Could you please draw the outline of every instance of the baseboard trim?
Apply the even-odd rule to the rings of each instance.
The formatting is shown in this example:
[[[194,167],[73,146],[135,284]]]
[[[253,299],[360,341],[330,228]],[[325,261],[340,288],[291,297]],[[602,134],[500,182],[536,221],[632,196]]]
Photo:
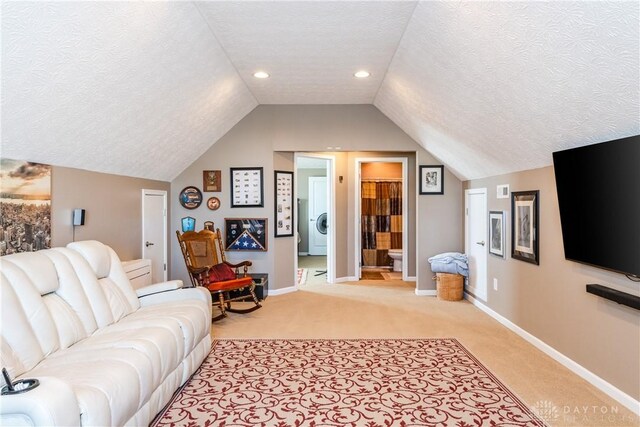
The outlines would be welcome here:
[[[358,281],[359,279],[354,276],[346,276],[348,277],[344,277],[336,278],[334,283],[340,283],[354,281]]]
[[[423,290],[415,288],[415,294],[418,296],[435,296],[437,295],[437,291],[435,290]]]
[[[417,277],[415,276],[407,276],[406,280],[404,281],[415,282],[417,281]]]
[[[278,289],[269,289],[268,294],[268,296],[277,296],[294,292],[298,290],[297,286],[289,286],[291,287],[287,287]]]
[[[576,362],[515,324],[508,319],[496,312],[477,299],[473,296],[465,292],[465,298],[471,302],[471,303],[537,348],[606,394],[633,412],[635,415],[640,416],[640,402]]]
[[[308,252],[298,252],[298,256],[307,256],[309,255]]]

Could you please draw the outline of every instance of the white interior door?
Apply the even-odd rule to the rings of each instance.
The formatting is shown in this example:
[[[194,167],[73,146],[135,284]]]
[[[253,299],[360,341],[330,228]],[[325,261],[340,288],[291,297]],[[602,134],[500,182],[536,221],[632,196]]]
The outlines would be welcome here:
[[[465,225],[465,251],[468,256],[469,266],[468,290],[477,297],[486,301],[487,297],[487,204],[486,188],[465,190],[465,206],[466,210]]]
[[[167,280],[167,244],[166,240],[167,230],[167,195],[166,191],[151,190],[143,190],[143,196],[142,219],[143,223],[142,244],[142,258],[151,260],[152,278],[152,283],[162,282]]]
[[[308,229],[309,237],[309,246],[308,251],[309,255],[327,255],[327,217],[328,213],[327,210],[328,206],[327,181],[326,177],[309,177],[309,190],[308,194],[309,200],[308,207],[309,217],[309,225]]]

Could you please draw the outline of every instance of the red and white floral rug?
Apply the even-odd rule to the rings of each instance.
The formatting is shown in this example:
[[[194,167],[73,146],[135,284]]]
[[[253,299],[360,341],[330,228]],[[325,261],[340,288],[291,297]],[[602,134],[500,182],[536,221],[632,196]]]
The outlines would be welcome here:
[[[505,386],[467,350],[456,339],[360,339],[354,340],[216,340],[211,353],[201,367],[176,395],[165,411],[158,416],[151,426],[361,426],[365,427],[384,426],[545,426],[542,422]]]

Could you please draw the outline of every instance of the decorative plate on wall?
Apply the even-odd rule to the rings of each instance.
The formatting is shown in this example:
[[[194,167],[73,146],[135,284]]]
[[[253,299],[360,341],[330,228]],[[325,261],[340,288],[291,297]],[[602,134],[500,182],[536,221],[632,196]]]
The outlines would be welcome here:
[[[207,201],[207,207],[211,210],[215,211],[216,210],[220,207],[220,202],[219,198],[215,197],[210,197]]]
[[[202,202],[203,198],[201,191],[197,187],[193,186],[188,186],[183,189],[180,194],[179,197],[180,204],[187,209],[194,209],[200,206]]]

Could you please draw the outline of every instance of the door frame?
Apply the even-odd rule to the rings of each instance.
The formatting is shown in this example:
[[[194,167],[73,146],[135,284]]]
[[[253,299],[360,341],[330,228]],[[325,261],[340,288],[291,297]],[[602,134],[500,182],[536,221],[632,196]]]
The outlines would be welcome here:
[[[403,193],[402,202],[402,225],[403,229],[402,240],[402,251],[403,255],[402,262],[402,280],[407,282],[409,278],[408,269],[408,198],[409,194],[408,183],[408,157],[357,157],[354,164],[355,166],[356,179],[354,185],[354,192],[355,196],[354,203],[355,208],[354,229],[354,252],[354,276],[356,280],[360,280],[361,270],[361,201],[361,169],[362,163],[402,163],[402,189]],[[418,283],[416,280],[416,289]]]
[[[297,199],[297,192],[299,188],[298,175],[298,158],[303,157],[319,158],[327,160],[326,176],[327,180],[328,200],[327,208],[329,228],[327,235],[327,282],[332,284],[336,282],[336,264],[335,255],[336,229],[335,225],[336,219],[335,204],[335,155],[315,153],[299,152],[294,152],[294,187],[296,190],[295,198]],[[297,237],[293,246],[294,267],[293,274],[293,279],[294,287],[298,289],[297,277],[298,261],[298,249],[299,243]],[[295,218],[299,218],[298,203],[294,203],[294,212]],[[296,236],[298,235],[296,229]]]
[[[485,224],[485,243],[487,240],[487,195],[487,188],[476,188],[465,190],[465,253],[469,254],[471,245],[472,244],[469,240],[470,236],[469,229],[469,196],[478,194],[483,195],[483,219],[482,223]],[[485,273],[484,282],[485,280],[484,292],[481,293],[476,287],[471,287],[469,280],[466,278],[467,285],[467,289],[471,291],[475,297],[482,299],[483,301],[487,301],[488,287],[489,286],[488,279],[488,257],[486,254],[487,250],[485,245]],[[472,274],[471,269],[468,274]]]
[[[168,243],[167,239],[168,229],[168,216],[167,203],[168,199],[167,195],[167,191],[161,190],[142,189],[141,211],[142,215],[141,244],[141,256],[144,257],[145,249],[145,195],[158,196],[163,196],[163,219],[164,217],[163,226],[163,245],[164,249],[163,258],[164,267],[163,272],[163,281],[168,281]]]

